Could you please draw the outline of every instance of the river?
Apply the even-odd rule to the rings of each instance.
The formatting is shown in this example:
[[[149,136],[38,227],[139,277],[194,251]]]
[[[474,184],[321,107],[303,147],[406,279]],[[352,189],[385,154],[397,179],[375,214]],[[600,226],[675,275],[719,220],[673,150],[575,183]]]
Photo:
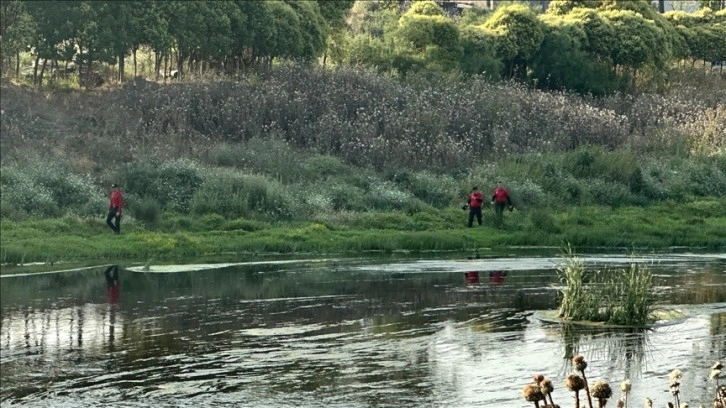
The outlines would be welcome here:
[[[537,318],[537,311],[555,309],[560,286],[555,268],[563,263],[562,257],[480,257],[449,254],[436,256],[372,257],[329,259],[253,259],[229,264],[131,267],[120,264],[117,287],[109,288],[103,267],[39,275],[2,276],[0,298],[0,400],[3,406],[56,407],[179,407],[530,407],[520,393],[536,372],[551,378],[555,386],[554,401],[564,407],[575,406],[562,382],[572,371],[571,356],[582,353],[588,362],[588,380],[607,379],[615,391],[610,407],[620,395],[619,383],[626,378],[632,382],[631,406],[640,406],[647,395],[660,407],[672,400],[668,387],[668,373],[677,368],[683,372],[681,396],[693,406],[712,402],[716,383],[708,378],[712,363],[726,360],[726,260],[723,255],[583,256],[589,268],[622,268],[632,261],[646,263],[654,274],[658,307],[676,307],[685,314],[672,324],[649,330],[606,330],[545,323]]]

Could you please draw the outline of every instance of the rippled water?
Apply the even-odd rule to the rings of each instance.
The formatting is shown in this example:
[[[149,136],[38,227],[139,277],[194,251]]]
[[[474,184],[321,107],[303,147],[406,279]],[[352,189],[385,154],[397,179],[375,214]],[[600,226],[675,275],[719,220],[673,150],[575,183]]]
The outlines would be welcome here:
[[[658,303],[681,306],[686,316],[675,324],[650,331],[607,331],[546,324],[534,317],[534,311],[556,308],[558,258],[474,259],[353,259],[247,263],[175,273],[120,269],[120,293],[109,293],[102,268],[55,274],[1,278],[0,401],[5,405],[70,407],[107,405],[119,407],[228,406],[267,407],[426,407],[528,407],[519,393],[535,372],[553,378],[555,403],[572,407],[572,397],[563,388],[563,380],[572,370],[569,359],[580,352],[589,362],[589,379],[608,379],[616,390],[625,377],[633,382],[632,406],[640,406],[647,395],[661,407],[669,400],[668,373],[675,368],[683,370],[682,395],[693,406],[711,400],[715,384],[708,379],[709,367],[717,360],[726,358],[726,264],[722,256],[661,256],[639,259],[650,264],[658,286]],[[603,256],[585,258],[594,267],[628,263],[633,259]]]

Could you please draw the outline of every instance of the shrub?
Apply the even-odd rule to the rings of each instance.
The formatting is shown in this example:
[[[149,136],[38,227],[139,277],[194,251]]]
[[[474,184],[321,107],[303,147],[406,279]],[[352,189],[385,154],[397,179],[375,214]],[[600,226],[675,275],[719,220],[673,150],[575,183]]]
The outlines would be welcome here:
[[[429,171],[421,171],[419,172],[413,172],[403,186],[418,199],[427,204],[440,208],[448,206],[458,197],[458,183],[452,176],[436,174]]]
[[[593,204],[616,206],[630,204],[634,202],[634,200],[628,189],[625,185],[610,181],[609,181],[596,178],[583,180],[582,184],[586,190],[586,192]]]
[[[138,220],[150,227],[156,227],[160,221],[161,213],[161,208],[158,202],[152,198],[142,198],[132,202],[128,207],[128,212],[132,214]]]
[[[265,176],[244,174],[236,171],[216,170],[208,171],[200,187],[192,199],[190,208],[194,214],[205,214],[214,213],[229,217],[268,217],[272,219],[290,218],[293,214],[290,194],[280,183]]]
[[[348,168],[339,158],[327,155],[316,155],[306,159],[303,163],[302,166],[308,179],[326,179],[330,177],[342,175],[348,172]]]
[[[401,209],[411,202],[418,200],[411,194],[398,188],[395,184],[389,181],[384,181],[376,180],[371,183],[370,189],[368,192],[368,199],[372,206],[372,209],[379,210],[388,210]]]
[[[520,209],[537,208],[542,208],[546,206],[550,200],[541,186],[528,179],[521,181],[513,181],[508,183],[510,198],[514,206]]]
[[[105,209],[104,199],[89,177],[77,174],[71,166],[61,160],[46,158],[30,154],[24,161],[2,166],[0,177],[0,187],[2,191],[2,213],[6,215],[13,214],[17,217],[22,215],[55,216],[65,213],[70,213],[78,215],[97,215]]]
[[[534,228],[535,228],[544,232],[557,234],[561,232],[561,228],[557,224],[556,220],[548,213],[542,210],[534,210],[529,213],[529,218]]]

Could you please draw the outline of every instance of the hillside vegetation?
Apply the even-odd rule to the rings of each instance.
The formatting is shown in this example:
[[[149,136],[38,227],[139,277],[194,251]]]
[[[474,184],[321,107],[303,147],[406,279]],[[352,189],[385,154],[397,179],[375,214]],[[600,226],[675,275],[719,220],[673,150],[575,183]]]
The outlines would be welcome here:
[[[565,241],[577,246],[726,246],[726,82],[720,71],[690,66],[670,48],[667,58],[649,60],[638,67],[615,63],[612,56],[576,55],[605,66],[620,84],[596,95],[575,86],[541,86],[536,74],[544,48],[525,58],[523,54],[506,61],[493,50],[475,49],[478,56],[499,59],[496,78],[457,67],[437,67],[436,58],[403,71],[360,58],[350,62],[340,48],[327,44],[333,66],[277,56],[235,75],[188,75],[173,81],[158,82],[140,77],[89,90],[72,87],[29,85],[21,78],[3,79],[0,91],[0,215],[3,260],[37,258],[46,254],[107,255],[105,238],[90,243],[87,238],[108,232],[103,222],[111,183],[121,184],[127,203],[123,224],[126,232],[142,234],[111,252],[128,256],[162,253],[193,254],[240,250],[452,249],[486,245],[560,245]],[[369,9],[358,3],[347,13],[345,45],[351,47],[369,30],[381,27],[381,38],[395,45],[399,36],[413,35],[418,24],[456,23],[457,31],[471,25],[488,33],[496,28],[499,47],[527,35],[503,30],[518,26],[510,18],[535,15],[518,4],[480,15],[446,16],[430,1],[394,10],[380,5]],[[474,184],[487,193],[500,179],[510,189],[516,209],[503,223],[485,212],[485,227],[462,237],[466,214],[460,208]],[[536,16],[537,24],[561,23],[573,29],[606,16],[632,21],[623,1],[597,2],[598,8],[566,8],[580,1],[557,1],[546,14]],[[667,24],[682,23],[684,32],[721,28],[723,13],[671,14],[664,18],[634,2],[641,14],[668,33]],[[400,48],[390,61],[439,55],[435,46],[416,49]],[[70,234],[81,244],[66,246]]]

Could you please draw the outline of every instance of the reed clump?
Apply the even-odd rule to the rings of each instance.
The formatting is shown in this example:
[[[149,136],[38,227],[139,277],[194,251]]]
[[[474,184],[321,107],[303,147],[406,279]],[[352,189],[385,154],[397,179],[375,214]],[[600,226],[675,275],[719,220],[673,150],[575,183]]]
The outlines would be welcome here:
[[[581,321],[602,322],[607,324],[622,325],[643,326],[651,321],[653,312],[652,308],[653,286],[652,276],[647,266],[633,262],[628,269],[601,271],[587,271],[583,261],[574,254],[570,246],[565,249],[567,262],[557,271],[564,286],[558,314],[561,318],[574,321]]]
[[[607,381],[598,380],[589,385],[586,374],[588,364],[584,356],[578,355],[571,358],[574,372],[566,377],[564,384],[566,389],[573,393],[573,407],[603,408],[614,395],[614,390]],[[554,403],[553,398],[554,387],[552,381],[541,374],[533,375],[533,381],[525,385],[522,395],[525,400],[533,403],[536,408],[552,408],[561,406]],[[726,385],[721,385],[719,381],[723,365],[719,360],[711,368],[710,378],[716,383],[715,391],[712,403],[697,405],[701,407],[726,408]],[[684,375],[679,369],[675,369],[668,374],[670,393],[674,400],[660,403],[666,406],[682,408],[691,406],[684,399],[680,391],[681,381]],[[628,408],[628,397],[632,389],[631,381],[627,379],[620,383],[620,389],[624,395],[616,403],[617,408]],[[649,397],[644,400],[644,408],[653,408],[654,400]],[[586,398],[580,398],[583,390]]]

